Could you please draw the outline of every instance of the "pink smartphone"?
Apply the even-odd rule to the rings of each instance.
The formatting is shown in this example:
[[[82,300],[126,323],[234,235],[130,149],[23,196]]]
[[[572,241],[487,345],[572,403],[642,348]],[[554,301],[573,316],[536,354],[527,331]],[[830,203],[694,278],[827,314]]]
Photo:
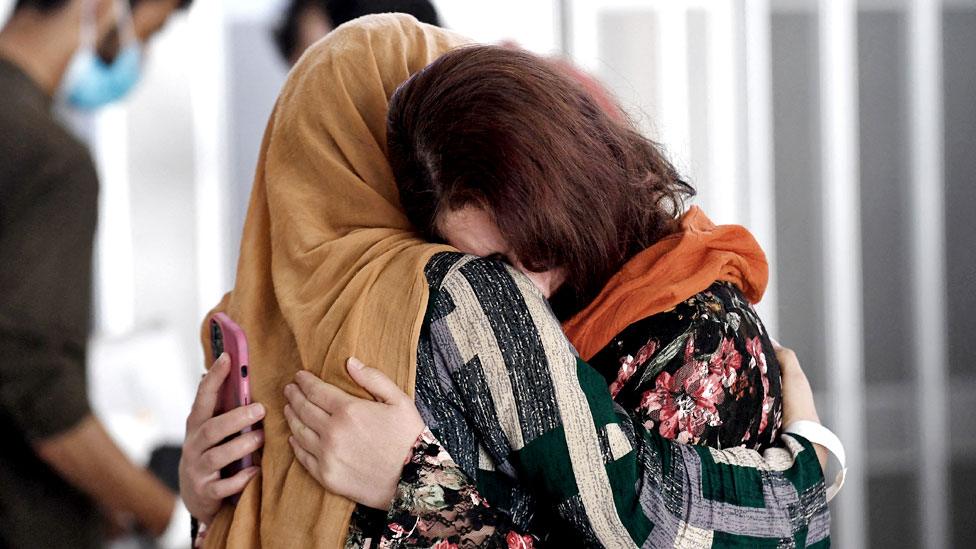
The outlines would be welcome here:
[[[249,370],[247,340],[242,329],[224,313],[218,312],[211,317],[211,348],[214,362],[224,352],[228,353],[231,363],[231,369],[219,392],[215,415],[223,414],[238,407],[250,404]],[[221,469],[221,478],[228,478],[240,471],[254,464],[254,456],[250,454],[243,458],[235,461]],[[250,432],[253,427],[247,426],[240,433]],[[233,435],[222,442],[226,442],[238,435]],[[236,494],[232,499],[236,504],[238,498]]]

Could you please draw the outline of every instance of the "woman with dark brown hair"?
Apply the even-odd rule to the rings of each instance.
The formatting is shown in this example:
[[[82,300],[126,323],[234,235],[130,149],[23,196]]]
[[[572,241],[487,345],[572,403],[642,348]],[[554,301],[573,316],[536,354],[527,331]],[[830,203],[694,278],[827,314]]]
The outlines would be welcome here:
[[[530,277],[547,297],[581,356],[605,376],[617,401],[638,412],[645,425],[672,439],[724,448],[742,445],[761,449],[775,441],[781,426],[780,368],[764,328],[749,303],[760,298],[768,276],[765,257],[755,240],[741,227],[713,227],[697,208],[684,212],[684,201],[694,193],[655,144],[635,131],[621,116],[611,116],[563,74],[529,53],[481,45],[448,54],[403,85],[390,101],[388,149],[404,209],[413,223],[430,239],[448,242],[468,253],[502,259]]]
[[[391,99],[388,120],[388,153],[404,208],[412,223],[430,240],[449,243],[465,253],[499,259],[525,274],[548,300],[582,358],[602,374],[613,398],[645,428],[681,442],[722,449],[740,447],[763,450],[778,442],[783,416],[780,364],[766,330],[750,304],[760,299],[768,277],[764,252],[743,227],[714,227],[696,207],[685,211],[685,199],[695,194],[656,145],[638,133],[617,110],[609,112],[558,67],[520,50],[479,45],[448,53],[403,84]],[[309,428],[292,412],[293,435]],[[503,506],[518,514],[520,493]],[[494,472],[478,469],[479,486]],[[303,448],[295,436],[296,452],[316,452],[316,448]],[[417,521],[401,516],[405,532]],[[449,514],[457,508],[439,501]],[[298,394],[292,405],[304,405]],[[459,464],[465,458],[451,452]]]
[[[817,420],[808,385],[793,356],[784,351],[782,366],[752,305],[765,288],[767,267],[761,250],[744,228],[713,226],[697,208],[684,209],[684,200],[694,193],[655,145],[636,132],[619,113],[610,114],[560,68],[529,53],[505,48],[476,45],[449,52],[402,84],[390,100],[387,150],[406,216],[429,240],[445,242],[466,253],[437,253],[426,266],[430,297],[418,348],[415,397],[411,399],[378,372],[351,358],[348,373],[379,402],[364,401],[301,371],[285,390],[292,447],[300,463],[327,489],[359,502],[346,546],[417,547],[528,547],[541,542],[557,546],[661,547],[666,546],[829,545],[829,518],[818,456],[806,438],[782,435],[782,420]],[[551,320],[553,310],[564,323],[565,336]]]
[[[556,312],[564,319],[592,300],[609,279],[628,259],[677,230],[685,198],[695,195],[694,188],[682,179],[657,146],[635,131],[616,111],[612,117],[592,99],[592,95],[549,64],[524,51],[480,45],[447,55],[404,84],[390,101],[388,153],[400,193],[401,202],[412,222],[430,239],[446,240],[444,228],[459,212],[477,209],[486,212],[509,248],[497,251],[507,260],[520,263],[529,273],[560,272],[567,278],[554,297]]]

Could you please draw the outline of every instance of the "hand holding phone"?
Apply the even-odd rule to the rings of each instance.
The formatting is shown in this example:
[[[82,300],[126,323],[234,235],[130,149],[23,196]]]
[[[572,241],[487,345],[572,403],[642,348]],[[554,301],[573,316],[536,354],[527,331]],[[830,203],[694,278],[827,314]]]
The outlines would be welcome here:
[[[242,493],[250,482],[259,475],[260,450],[264,442],[264,432],[260,425],[266,411],[260,403],[253,403],[245,407],[235,408],[229,412],[218,414],[216,408],[224,382],[230,377],[231,363],[229,354],[225,354],[219,359],[214,361],[208,372],[201,378],[193,404],[186,421],[186,432],[179,463],[180,494],[188,510],[198,523],[209,524],[224,502],[235,502],[234,495]],[[243,464],[244,456],[250,456],[255,465],[244,469],[229,478],[221,478],[220,470],[236,460]],[[245,426],[253,426],[249,433],[240,434]]]
[[[224,352],[228,354],[230,361],[230,370],[220,389],[214,415],[220,415],[241,406],[246,406],[251,403],[249,379],[248,349],[246,337],[242,329],[227,314],[218,312],[211,319],[211,348],[214,361]],[[240,471],[252,466],[255,462],[253,454],[249,454],[231,463],[221,469],[221,478],[230,478]],[[222,443],[252,430],[252,426],[246,426],[238,433],[227,438]],[[236,503],[238,496],[234,495],[231,499]]]

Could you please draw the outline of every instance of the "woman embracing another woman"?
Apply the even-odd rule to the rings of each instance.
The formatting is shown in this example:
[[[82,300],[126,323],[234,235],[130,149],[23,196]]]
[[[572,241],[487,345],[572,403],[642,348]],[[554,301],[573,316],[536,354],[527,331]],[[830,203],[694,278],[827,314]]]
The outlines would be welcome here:
[[[455,248],[433,248],[422,270],[429,294],[416,346],[414,396],[407,397],[402,383],[352,359],[347,373],[376,400],[362,399],[307,372],[274,381],[288,401],[282,411],[295,461],[323,486],[358,503],[345,538],[346,546],[435,547],[472,546],[523,547],[535,545],[628,547],[829,546],[829,524],[820,447],[782,427],[797,420],[818,423],[808,383],[790,352],[777,352],[751,304],[762,298],[768,269],[763,252],[745,228],[713,225],[698,208],[685,209],[685,200],[694,194],[656,145],[639,134],[623,117],[602,107],[562,69],[527,52],[491,46],[468,46],[452,49],[389,90],[385,149],[396,187],[347,188],[349,207],[360,207],[370,194],[393,194],[406,219],[426,240]],[[237,425],[224,420],[226,433],[211,425],[209,440],[184,456],[184,497],[208,519],[231,488],[206,494],[207,479],[222,462],[258,446],[218,442]],[[370,18],[372,47],[389,39],[379,22],[421,33],[406,19]],[[186,440],[202,438],[205,424],[222,420],[198,412]],[[286,482],[299,473],[279,454],[262,468],[287,466]],[[403,358],[392,353],[369,364],[389,373],[383,361]],[[347,255],[325,261],[363,261]],[[329,137],[341,143],[344,127]],[[222,375],[216,367],[204,385]]]

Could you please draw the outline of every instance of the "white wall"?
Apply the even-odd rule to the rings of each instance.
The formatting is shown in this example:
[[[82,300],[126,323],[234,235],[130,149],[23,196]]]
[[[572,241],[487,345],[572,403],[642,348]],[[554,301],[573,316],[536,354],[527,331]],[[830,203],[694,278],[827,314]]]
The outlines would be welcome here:
[[[504,41],[513,41],[525,48],[543,54],[551,54],[560,51],[560,35],[559,2],[555,0],[534,0],[529,2],[522,0],[497,0],[490,2],[473,2],[469,0],[435,0],[435,4],[442,18],[442,24],[480,42],[493,43]]]
[[[0,0],[0,22],[5,21],[8,16],[10,11],[14,4],[14,0]]]

